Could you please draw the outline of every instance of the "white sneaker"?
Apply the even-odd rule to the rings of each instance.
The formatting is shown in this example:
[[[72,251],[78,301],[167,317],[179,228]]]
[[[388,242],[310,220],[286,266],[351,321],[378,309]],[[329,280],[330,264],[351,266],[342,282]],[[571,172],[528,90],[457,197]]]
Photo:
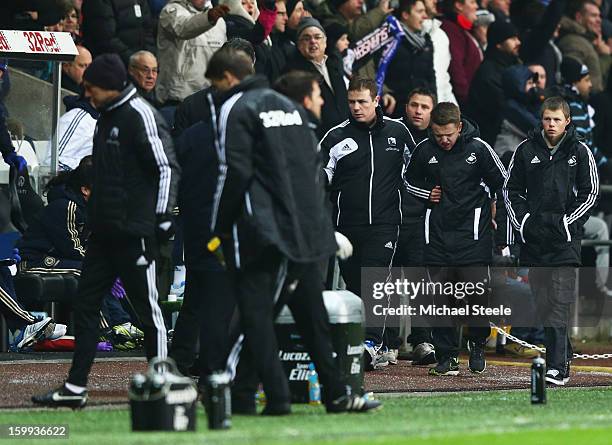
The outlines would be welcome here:
[[[385,359],[387,359],[388,363],[393,365],[397,365],[398,363],[398,358],[399,350],[397,349],[388,349],[381,355],[383,355]]]
[[[14,333],[13,347],[18,350],[28,347],[47,336],[46,333],[53,332],[55,325],[53,322],[51,317],[45,317],[42,321],[26,326],[23,330],[19,330]]]
[[[364,356],[365,370],[368,371],[380,369],[389,365],[388,359],[382,351],[370,340],[366,340],[364,343]]]
[[[53,332],[49,335],[48,335],[44,338],[50,340],[55,340],[60,338],[66,335],[67,330],[67,326],[63,324],[56,323]]]

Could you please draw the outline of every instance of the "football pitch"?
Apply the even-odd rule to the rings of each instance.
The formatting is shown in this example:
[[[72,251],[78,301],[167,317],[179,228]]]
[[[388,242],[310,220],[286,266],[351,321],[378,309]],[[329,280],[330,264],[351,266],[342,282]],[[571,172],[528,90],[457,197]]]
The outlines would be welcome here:
[[[293,415],[277,418],[234,416],[231,430],[209,432],[203,407],[198,406],[197,431],[177,433],[131,433],[129,408],[97,407],[80,411],[62,410],[6,410],[0,412],[0,424],[60,424],[69,426],[69,440],[53,439],[52,443],[176,445],[181,444],[349,444],[450,444],[454,445],[495,444],[569,444],[610,445],[612,438],[612,387],[599,388],[567,388],[547,390],[548,403],[544,405],[530,405],[528,390],[411,394],[396,394],[379,397],[384,403],[384,408],[374,413],[329,415],[319,406],[293,405]],[[40,443],[45,439],[9,440],[0,439],[1,443]]]

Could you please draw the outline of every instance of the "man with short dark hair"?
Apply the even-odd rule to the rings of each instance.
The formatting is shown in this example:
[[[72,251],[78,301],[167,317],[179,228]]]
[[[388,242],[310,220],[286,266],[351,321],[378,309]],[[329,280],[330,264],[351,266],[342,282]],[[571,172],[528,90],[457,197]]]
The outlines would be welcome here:
[[[569,333],[570,307],[576,296],[576,268],[581,262],[581,241],[584,231],[583,227],[598,199],[599,191],[599,178],[593,155],[589,147],[578,139],[575,129],[571,125],[569,105],[561,97],[552,97],[544,101],[541,110],[542,128],[536,127],[517,148],[512,158],[503,190],[504,198],[511,223],[520,234],[521,247],[520,252],[521,265],[532,266],[529,273],[529,282],[535,297],[539,316],[545,330],[546,362],[546,382],[556,385],[565,385],[570,379],[570,362],[573,356]]]
[[[158,302],[155,271],[159,243],[168,241],[173,233],[171,215],[174,205],[180,172],[176,162],[173,145],[165,121],[146,101],[139,97],[134,87],[127,82],[127,72],[121,59],[115,54],[105,54],[96,58],[84,73],[84,86],[94,105],[100,112],[93,144],[93,160],[94,170],[91,196],[88,202],[88,224],[92,232],[84,261],[77,295],[74,300],[76,345],[71,368],[66,382],[52,391],[32,397],[33,403],[52,407],[65,406],[75,408],[84,407],[87,402],[87,379],[96,354],[100,307],[103,297],[108,294],[117,277],[121,280],[135,307],[145,335],[145,350],[148,359],[167,357],[166,329]]]
[[[507,172],[491,147],[479,137],[478,129],[466,119],[462,118],[459,108],[452,103],[444,102],[434,108],[431,115],[431,137],[419,144],[413,153],[405,173],[408,191],[422,200],[426,206],[424,222],[424,265],[428,266],[430,281],[434,283],[481,283],[484,289],[488,288],[489,274],[488,268],[492,261],[493,234],[491,225],[493,192],[502,185]],[[459,348],[458,319],[437,319],[432,330],[438,365],[430,370],[430,375],[457,375],[459,371]],[[485,319],[468,318],[469,331],[468,340],[470,355],[468,367],[471,372],[482,373],[486,367],[484,348],[490,329]],[[464,302],[454,295],[435,295],[436,306],[453,306]],[[469,304],[487,304],[486,292],[469,296]]]
[[[309,125],[319,140],[324,136],[319,129],[320,120],[324,103],[318,81],[317,76],[312,73],[301,71],[293,71],[280,77],[274,84],[274,89],[280,93],[290,98],[304,107],[309,117]]]
[[[395,54],[391,60],[385,78],[385,85],[390,89],[390,93],[396,98],[397,103],[395,113],[397,117],[403,116],[405,106],[408,95],[414,88],[421,87],[436,91],[436,79],[434,69],[434,54],[433,45],[430,35],[423,30],[423,24],[427,17],[427,13],[424,2],[420,0],[401,0],[395,13],[401,24],[405,35],[398,46]]]
[[[323,400],[328,412],[366,411],[380,405],[347,391],[334,365],[328,322],[322,298],[322,280],[317,264],[335,253],[338,248],[329,219],[322,208],[323,187],[319,180],[315,142],[302,109],[289,99],[268,88],[264,79],[252,75],[240,80],[242,70],[253,70],[247,56],[237,57],[233,51],[215,53],[206,74],[218,89],[227,90],[219,118],[218,141],[220,166],[211,224],[214,234],[222,240],[224,253],[235,288],[236,301],[240,312],[240,323],[245,339],[244,357],[253,364],[245,369],[255,369],[266,394],[265,416],[290,414],[290,396],[287,379],[279,359],[274,326],[275,305],[287,302],[313,359],[324,389]],[[255,413],[254,392],[242,394],[246,413]],[[236,343],[233,351],[240,351],[241,337]]]
[[[345,235],[354,246],[354,255],[346,261],[340,262],[341,273],[348,289],[357,295],[361,295],[361,267],[391,268],[401,221],[400,196],[402,185],[402,171],[404,163],[414,145],[414,140],[408,129],[402,123],[383,116],[374,80],[354,76],[349,85],[348,100],[351,117],[330,130],[320,142],[321,151],[328,159],[324,168],[328,177],[333,207],[333,220],[337,231]],[[384,319],[382,327],[369,327],[366,331],[366,370],[378,369],[397,359],[396,351],[399,345],[398,338],[387,336]],[[385,347],[392,350],[392,355],[385,355]]]
[[[394,267],[403,267],[405,277],[416,282],[426,277],[422,269],[423,263],[424,237],[422,228],[425,211],[424,201],[409,193],[404,186],[402,192],[402,220],[396,253],[393,260]],[[431,91],[425,88],[418,88],[411,91],[407,98],[403,120],[418,144],[428,137],[432,110],[437,103],[436,95]],[[407,340],[412,346],[413,350],[412,365],[425,365],[435,363],[435,352],[430,328],[425,326],[413,324]]]

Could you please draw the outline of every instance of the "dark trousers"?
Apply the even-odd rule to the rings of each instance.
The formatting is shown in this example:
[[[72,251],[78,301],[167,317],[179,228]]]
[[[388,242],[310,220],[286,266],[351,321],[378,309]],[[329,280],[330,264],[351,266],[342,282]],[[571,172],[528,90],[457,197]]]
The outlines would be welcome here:
[[[384,282],[390,278],[391,267],[396,248],[399,230],[397,225],[364,225],[362,226],[346,226],[338,227],[337,231],[345,235],[353,245],[353,255],[345,261],[340,261],[339,265],[342,276],[346,284],[347,289],[361,297],[361,286],[362,282],[361,271],[362,267],[384,268],[379,277],[370,277],[378,282]],[[381,327],[366,326],[366,339],[371,341],[380,346],[384,345],[386,336],[390,347],[397,347],[398,341],[398,330],[386,334],[386,325],[384,320]]]
[[[0,266],[0,311],[6,320],[8,328],[12,331],[23,328],[28,325],[34,323],[35,319],[23,306],[17,297],[13,284],[13,280],[8,266]]]
[[[202,380],[216,370],[224,370],[230,346],[229,330],[231,318],[236,306],[233,289],[227,272],[221,269],[217,270],[200,269],[187,266],[184,300],[175,327],[172,345],[169,354],[176,362],[180,371],[186,373],[193,364],[196,350],[196,346],[199,336],[199,367]]]
[[[451,357],[457,357],[460,349],[459,340],[459,329],[461,325],[467,325],[469,329],[467,339],[479,345],[484,345],[491,330],[485,318],[469,316],[465,318],[453,317],[435,317],[432,321],[432,335],[438,361]],[[485,266],[467,266],[463,267],[428,267],[430,282],[435,283],[455,283],[460,282],[485,283],[487,289],[482,296],[473,295],[459,299],[454,295],[433,294],[433,303],[438,307],[446,306],[451,307],[459,307],[466,304],[475,305],[479,304],[484,306],[488,306],[488,289],[490,278],[489,268]]]
[[[530,268],[529,275],[529,282],[535,298],[538,315],[544,328],[545,337],[544,342],[546,349],[546,364],[548,369],[554,369],[565,372],[567,362],[572,359],[573,351],[569,335],[570,312],[571,304],[575,302],[576,294],[576,267],[565,266],[567,267],[541,268]]]
[[[112,285],[117,277],[121,278],[125,289],[135,309],[145,336],[145,349],[148,360],[156,356],[164,359],[167,354],[166,332],[161,311],[158,304],[158,295],[156,285],[156,260],[158,255],[156,240],[152,238],[120,237],[103,237],[93,233],[90,239],[74,304],[75,333],[76,341],[72,364],[67,381],[75,385],[86,386],[88,375],[95,357],[98,338],[98,329],[102,300],[110,291]]]
[[[393,268],[403,268],[404,278],[410,281],[418,282],[427,278],[426,270],[423,266],[424,252],[424,226],[423,217],[411,219],[402,223],[400,227],[400,231],[396,253],[393,260]],[[432,343],[432,336],[430,327],[412,325],[410,334],[406,340],[414,347],[421,343]],[[394,278],[402,278],[398,276]]]
[[[271,403],[290,403],[290,396],[288,383],[278,355],[278,346],[274,326],[274,306],[279,298],[286,279],[288,262],[276,249],[268,248],[262,252],[256,260],[242,265],[241,269],[230,272],[230,279],[235,289],[235,296],[240,316],[239,328],[232,330],[231,338],[236,339],[228,359],[228,368],[235,369],[240,358],[234,391],[238,394],[246,394],[245,388],[252,388],[253,382],[261,381],[267,400]],[[254,393],[250,392],[251,401]]]
[[[274,308],[274,313],[278,314],[284,305],[288,306],[293,316],[297,328],[312,359],[317,371],[323,390],[323,397],[326,402],[333,400],[345,393],[345,385],[339,377],[339,373],[335,361],[328,315],[323,300],[323,276],[320,263],[311,263],[303,264],[289,263],[285,285]],[[252,356],[241,357],[234,388],[238,397],[252,398],[257,386],[258,381],[253,373],[249,372]],[[247,343],[253,341],[247,336]]]

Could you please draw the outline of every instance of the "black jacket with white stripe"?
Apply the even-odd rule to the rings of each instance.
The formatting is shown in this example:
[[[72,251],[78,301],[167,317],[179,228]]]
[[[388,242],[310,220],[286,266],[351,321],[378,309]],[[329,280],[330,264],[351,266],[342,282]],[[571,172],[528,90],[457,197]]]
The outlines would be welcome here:
[[[540,266],[579,265],[581,260],[580,243],[583,233],[583,227],[597,201],[599,193],[599,179],[595,160],[589,147],[579,140],[571,124],[556,153],[552,156],[539,128],[533,130],[527,139],[518,146],[510,163],[509,174],[503,189],[506,206],[512,225],[520,232],[519,241],[523,243],[520,258],[522,264]]]
[[[439,147],[432,137],[424,140],[418,145],[413,153],[405,173],[406,184],[409,192],[425,201],[426,207],[424,224],[425,238],[425,264],[445,266],[476,265],[489,265],[492,260],[493,237],[491,223],[491,202],[494,191],[501,187],[506,176],[506,170],[497,155],[489,145],[479,138],[478,128],[467,119],[463,119],[461,133],[452,149],[447,151]],[[428,202],[430,193],[435,186],[441,186],[442,195],[439,203]]]
[[[336,227],[362,225],[379,225],[384,224],[399,225],[401,221],[401,195],[403,167],[415,144],[411,133],[403,123],[384,116],[378,107],[376,124],[370,128],[362,123],[356,122],[352,118],[329,130],[320,143],[320,150],[324,159],[323,165],[329,181],[330,196],[333,206],[333,220]]]
[[[218,125],[219,171],[218,183],[212,213],[212,225],[214,232],[231,241],[223,244],[226,261],[237,269],[257,260],[265,249],[275,248],[291,261],[305,263],[326,259],[337,250],[333,229],[328,213],[323,207],[324,186],[321,182],[320,169],[315,139],[304,109],[268,87],[264,77],[250,76],[226,93],[220,112]]]
[[[121,235],[147,237],[154,236],[157,216],[170,214],[175,204],[180,171],[176,159],[173,145],[166,122],[150,104],[139,96],[132,85],[128,85],[119,96],[102,109],[97,124],[93,142],[93,166],[94,170],[92,192],[88,205],[88,222],[93,233],[112,235]]]
[[[87,236],[86,223],[86,203],[82,195],[76,193],[69,187],[63,184],[52,188],[47,195],[48,203],[44,209],[36,215],[21,239],[17,244],[23,261],[33,261],[42,260],[46,255],[62,260],[69,260],[84,261]]]

